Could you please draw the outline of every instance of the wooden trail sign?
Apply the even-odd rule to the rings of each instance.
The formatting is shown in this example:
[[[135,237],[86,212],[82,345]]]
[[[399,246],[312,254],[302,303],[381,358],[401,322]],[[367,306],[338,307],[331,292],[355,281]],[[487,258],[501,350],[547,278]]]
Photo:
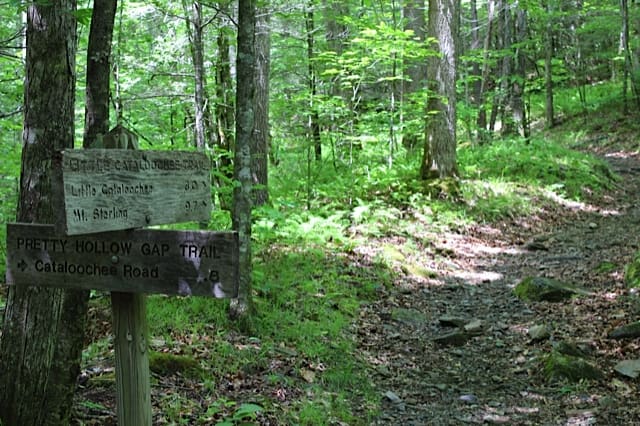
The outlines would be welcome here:
[[[133,230],[77,236],[60,236],[52,225],[7,223],[7,285],[36,285],[135,293],[157,293],[186,296],[190,295],[223,298],[237,297],[238,268],[238,238],[235,232],[147,230]]]
[[[113,149],[64,150],[53,160],[62,163],[52,169],[58,171],[53,183],[55,209],[61,213],[56,225],[59,231],[67,235],[75,235],[128,229],[152,225],[209,220],[211,208],[210,160],[205,154],[198,152],[174,151],[144,151]]]

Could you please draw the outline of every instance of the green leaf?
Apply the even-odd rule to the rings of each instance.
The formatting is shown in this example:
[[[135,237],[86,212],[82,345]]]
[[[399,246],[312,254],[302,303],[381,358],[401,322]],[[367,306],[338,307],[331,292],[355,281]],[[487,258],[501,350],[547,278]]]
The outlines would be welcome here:
[[[255,414],[259,412],[264,410],[263,407],[256,404],[249,403],[245,403],[240,405],[236,412],[234,414],[234,418],[241,419],[247,417],[255,417]]]
[[[71,13],[76,17],[77,22],[82,25],[89,25],[92,15],[92,8],[81,8]]]

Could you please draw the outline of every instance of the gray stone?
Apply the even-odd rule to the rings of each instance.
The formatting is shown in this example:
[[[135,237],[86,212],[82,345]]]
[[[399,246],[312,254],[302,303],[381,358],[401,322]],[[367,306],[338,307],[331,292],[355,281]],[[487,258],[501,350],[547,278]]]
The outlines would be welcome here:
[[[611,331],[608,335],[609,338],[618,339],[629,338],[633,338],[640,337],[640,322],[635,322],[617,328]]]
[[[550,379],[566,379],[572,382],[578,382],[581,380],[597,380],[602,379],[604,375],[601,370],[579,357],[563,354],[554,350],[545,358],[544,367],[545,375]]]
[[[518,284],[514,290],[515,295],[520,299],[526,301],[537,301],[560,302],[568,299],[575,295],[589,295],[590,293],[573,285],[549,278],[543,277],[527,277]]]
[[[640,359],[635,359],[633,360],[625,360],[621,361],[615,365],[614,370],[618,373],[622,375],[630,378],[635,379],[640,375]]]
[[[468,333],[461,330],[456,330],[451,332],[443,334],[434,338],[434,342],[443,346],[461,346],[465,344],[472,336]]]
[[[478,319],[475,319],[465,324],[463,328],[467,332],[473,334],[479,334],[483,331],[484,327],[484,323],[483,321]]]
[[[462,327],[468,322],[465,318],[452,315],[444,315],[438,318],[438,320],[439,324],[443,326],[452,327]]]
[[[528,329],[528,334],[532,341],[540,341],[548,339],[551,336],[550,331],[546,325],[534,325]]]

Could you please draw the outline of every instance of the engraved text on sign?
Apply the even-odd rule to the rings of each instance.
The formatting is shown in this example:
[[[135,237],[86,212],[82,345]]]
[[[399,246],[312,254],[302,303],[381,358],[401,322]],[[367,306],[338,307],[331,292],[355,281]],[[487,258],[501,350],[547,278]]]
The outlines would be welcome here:
[[[53,225],[20,224],[7,224],[7,283],[17,285],[32,285],[92,289],[126,292],[205,296],[229,298],[237,295],[237,262],[238,244],[237,233],[231,232],[149,230],[134,230],[77,236],[62,236],[56,233]]]
[[[74,235],[127,229],[151,225],[177,223],[191,221],[208,221],[211,209],[210,162],[206,154],[195,152],[172,151],[93,150],[66,150],[56,159],[61,162],[61,174],[55,181],[54,188],[62,205],[57,206],[63,213],[57,227],[65,234]]]

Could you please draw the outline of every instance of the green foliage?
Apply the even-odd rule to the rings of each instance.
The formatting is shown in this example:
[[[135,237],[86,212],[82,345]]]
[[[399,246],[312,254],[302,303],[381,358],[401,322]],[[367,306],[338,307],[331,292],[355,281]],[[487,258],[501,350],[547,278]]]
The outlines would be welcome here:
[[[514,294],[520,299],[526,301],[536,301],[561,302],[570,298],[576,294],[579,294],[580,290],[569,284],[545,277],[527,277],[517,284],[514,290]]]
[[[189,376],[197,375],[200,369],[198,361],[191,356],[161,352],[151,351],[149,354],[149,367],[152,372],[161,375],[169,375],[178,373]]]
[[[15,221],[18,189],[20,172],[20,144],[12,141],[5,141],[0,134],[0,141],[5,142],[0,144],[0,156],[4,159],[0,163],[0,225],[0,239],[3,243],[0,247],[0,276],[4,277],[5,273],[6,264],[5,260],[6,256],[4,241],[6,240],[6,228],[5,223]]]
[[[403,69],[410,63],[422,63],[435,52],[403,27],[395,3],[347,2],[348,14],[316,8],[315,57],[308,59],[304,21],[307,10],[299,5],[276,8],[272,17],[271,119],[272,151],[279,164],[270,168],[270,204],[255,209],[253,218],[254,296],[257,314],[246,329],[227,320],[227,302],[200,298],[148,297],[148,317],[156,348],[169,353],[152,355],[155,370],[164,373],[183,369],[173,355],[187,359],[188,378],[202,383],[204,405],[178,392],[163,394],[160,404],[168,423],[238,425],[253,422],[265,413],[277,415],[280,424],[348,424],[366,420],[354,418],[354,404],[363,404],[372,414],[379,400],[366,375],[367,366],[358,355],[349,328],[362,304],[375,298],[379,288],[391,285],[397,272],[430,278],[435,274],[412,261],[429,242],[427,231],[530,214],[544,204],[577,198],[612,188],[616,178],[603,162],[572,149],[598,126],[608,132],[615,119],[602,111],[618,111],[619,82],[591,84],[577,78],[593,68],[601,78],[617,52],[610,34],[617,22],[604,2],[585,6],[578,32],[579,46],[570,46],[565,28],[577,10],[544,11],[538,2],[527,2],[532,24],[531,40],[510,49],[492,50],[486,59],[493,68],[522,48],[538,69],[528,69],[526,85],[532,121],[544,116],[543,39],[549,20],[557,36],[559,53],[552,63],[556,112],[562,121],[597,110],[600,114],[592,119],[569,121],[571,128],[533,137],[529,140],[496,138],[483,146],[458,144],[460,181],[423,183],[418,177],[423,130],[426,89],[402,98],[394,97],[404,82]],[[181,3],[125,2],[121,22],[116,22],[115,54],[126,123],[142,135],[143,149],[182,149],[190,146],[192,137],[193,72]],[[0,45],[0,61],[0,221],[14,220],[20,170],[20,106],[22,102],[22,52]],[[279,404],[266,395],[259,401],[233,401],[220,396],[220,382],[235,372],[263,377],[272,385],[294,384],[305,391],[287,404]],[[222,18],[226,12],[206,9],[205,49],[209,94],[215,93],[216,33],[234,31]],[[351,250],[362,239],[397,236],[406,237],[406,247],[383,246],[380,254],[365,262]],[[1,10],[0,43],[9,39],[23,24],[13,9],[24,3],[10,0],[11,11]],[[321,23],[331,15],[344,30],[339,49],[331,50]],[[103,338],[92,343],[83,355],[86,363],[110,357],[111,339]],[[309,123],[312,111],[318,114],[323,152],[322,160],[313,159]],[[477,108],[460,101],[459,124],[473,141]],[[231,219],[228,211],[214,210],[208,228],[231,229]],[[484,64],[485,52],[466,50],[465,64]],[[77,108],[77,140],[82,135],[83,91],[80,87]],[[590,60],[578,75],[574,47],[580,47]],[[308,66],[314,67],[318,93],[311,99]],[[460,95],[471,88],[478,76],[470,76],[460,83]],[[78,59],[78,81],[82,85],[85,62],[82,53]],[[497,89],[485,97],[488,110],[501,94]],[[86,22],[90,9],[80,9],[76,15],[80,23]],[[234,184],[229,183],[213,196],[228,196]],[[211,97],[211,106],[234,101]],[[80,43],[86,44],[87,29],[81,25]],[[271,368],[273,359],[286,364],[284,369]],[[195,228],[196,224],[171,225],[175,229]],[[0,251],[0,273],[5,266],[3,247]],[[94,298],[92,305],[106,303],[105,298]],[[480,20],[486,20],[486,9],[481,7]],[[308,375],[309,365],[321,366]],[[413,137],[413,146],[400,144]]]
[[[510,139],[496,141],[487,146],[469,146],[459,150],[459,157],[464,176],[473,179],[497,179],[519,184],[532,185],[570,199],[581,199],[585,194],[585,189],[598,193],[613,187],[615,177],[604,161],[548,141],[541,137],[535,137],[528,142]]]
[[[108,408],[103,405],[99,403],[96,403],[92,401],[81,401],[80,404],[81,406],[86,408],[90,410],[95,410],[104,411],[102,412],[108,411]]]
[[[284,414],[284,424],[299,418],[305,424],[325,424],[327,416],[347,422],[351,419],[349,400],[346,395],[357,385],[367,399],[374,398],[372,389],[361,389],[363,369],[360,365],[351,340],[345,332],[362,301],[373,297],[377,288],[389,280],[390,276],[384,268],[352,266],[349,260],[336,253],[327,252],[324,244],[314,247],[313,239],[302,240],[296,226],[292,228],[287,245],[278,244],[268,233],[263,246],[262,233],[258,234],[253,279],[258,316],[253,321],[251,344],[240,348],[226,341],[223,336],[236,325],[227,321],[225,304],[204,298],[183,298],[152,296],[148,297],[148,316],[152,336],[160,336],[164,347],[171,352],[181,352],[189,358],[201,353],[197,358],[201,370],[190,370],[202,378],[219,377],[230,371],[243,371],[249,374],[272,374],[273,380],[302,380],[296,375],[291,376],[282,371],[268,371],[274,356],[284,350],[296,355],[298,359],[292,368],[298,372],[308,363],[323,366],[317,373],[317,378],[307,384],[311,398],[300,400]],[[251,420],[248,412],[240,409],[241,405],[235,411],[219,406],[216,416],[235,424]],[[186,409],[178,398],[168,398],[164,403],[171,406],[166,415],[178,420],[180,412]],[[324,408],[318,414],[315,408],[320,402]],[[276,216],[273,221],[280,223],[284,219]],[[302,247],[292,252],[286,247]],[[236,401],[227,401],[234,407]],[[313,423],[310,419],[317,415]]]
[[[79,24],[80,24],[84,26],[89,25],[92,15],[92,9],[90,8],[78,8],[77,10],[73,12],[73,14],[76,18]]]
[[[596,272],[601,273],[607,273],[615,271],[617,269],[617,265],[614,263],[607,261],[603,261],[595,268]]]
[[[265,410],[263,407],[257,404],[251,403],[243,403],[236,407],[237,403],[234,401],[229,401],[225,399],[219,399],[210,405],[206,413],[208,418],[223,416],[223,420],[216,423],[216,426],[237,426],[241,425],[246,426],[251,425],[255,425],[254,421],[259,413]],[[230,414],[226,414],[230,409],[233,410]]]
[[[631,262],[625,266],[624,271],[624,279],[625,283],[628,288],[640,288],[640,252],[636,252],[635,256]]]
[[[564,379],[574,383],[584,380],[598,380],[603,378],[603,373],[598,369],[584,359],[578,357],[562,354],[556,351],[553,351],[544,358],[544,374],[549,379]]]

